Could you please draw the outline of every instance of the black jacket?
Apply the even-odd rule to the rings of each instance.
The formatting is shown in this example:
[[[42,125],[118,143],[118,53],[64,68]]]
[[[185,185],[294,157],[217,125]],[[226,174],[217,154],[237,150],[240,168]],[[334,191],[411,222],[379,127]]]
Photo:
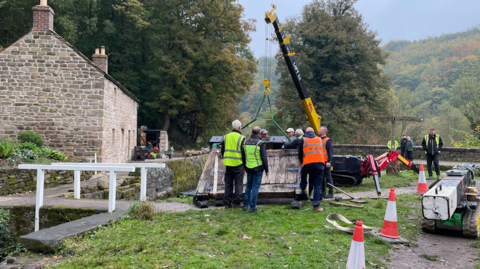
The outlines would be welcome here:
[[[299,147],[300,143],[300,139],[297,137],[291,137],[292,141],[286,141],[284,144],[284,148],[287,149],[295,149]]]
[[[266,147],[264,143],[258,135],[253,135],[249,138],[244,140],[243,144],[246,145],[257,145],[258,142],[261,141],[259,145],[260,147],[260,156],[263,164],[252,169],[246,167],[246,159],[244,163],[245,165],[245,170],[248,172],[260,172],[264,171],[269,174]],[[244,150],[243,146],[242,145],[242,150]],[[245,158],[247,157],[245,154]]]
[[[225,141],[222,141],[221,144],[221,156],[224,156],[225,150]],[[243,148],[240,144],[242,158],[243,166],[245,163],[245,153]],[[240,131],[236,130],[232,130],[232,132],[236,132],[242,135],[242,133]],[[240,142],[243,143],[243,142],[244,141]]]
[[[437,135],[436,134],[433,138],[429,135],[427,135],[427,139],[429,139],[428,143],[425,140],[425,136],[422,140],[422,147],[427,153],[425,154],[430,155],[435,155],[439,153],[443,147],[443,142],[441,138]],[[438,136],[439,140],[439,145],[437,145],[435,136]],[[428,148],[427,149],[427,144],[428,144]]]
[[[401,148],[406,148],[408,144],[407,138],[403,138],[402,137],[401,142],[400,146],[401,144]]]

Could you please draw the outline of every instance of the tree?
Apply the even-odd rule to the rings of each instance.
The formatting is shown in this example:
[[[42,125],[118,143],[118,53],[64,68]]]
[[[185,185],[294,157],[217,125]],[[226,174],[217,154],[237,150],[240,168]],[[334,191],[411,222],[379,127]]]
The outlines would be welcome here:
[[[470,128],[473,130],[477,130],[477,127],[480,126],[480,70],[479,65],[466,73],[456,81],[451,89],[452,98],[451,99],[451,103],[460,109],[470,122]]]
[[[309,94],[318,112],[322,117],[322,125],[328,125],[330,135],[335,136],[337,141],[351,142],[351,138],[355,131],[355,124],[363,122],[373,114],[384,113],[387,103],[388,78],[384,76],[380,67],[385,64],[387,56],[379,46],[380,40],[376,38],[376,33],[369,30],[362,17],[353,6],[357,0],[316,0],[304,7],[301,16],[284,21],[284,31],[290,35],[291,44],[296,54],[296,59]],[[280,114],[289,115],[289,126],[304,127],[308,124],[300,100],[296,95],[294,85],[281,54],[277,54],[277,72],[281,73],[279,95],[276,105]]]

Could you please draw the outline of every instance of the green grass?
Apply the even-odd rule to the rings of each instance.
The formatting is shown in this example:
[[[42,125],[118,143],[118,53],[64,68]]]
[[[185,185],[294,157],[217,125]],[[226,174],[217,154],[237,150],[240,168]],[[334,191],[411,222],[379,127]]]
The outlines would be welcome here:
[[[403,187],[416,184],[417,184],[419,175],[412,171],[405,171],[407,172],[402,172],[398,174],[392,175],[382,174],[379,178],[380,189]],[[373,178],[369,177],[370,178],[365,178],[361,184],[356,186],[350,187],[339,187],[347,193],[352,192],[357,192],[372,191],[376,190]],[[340,193],[340,192],[334,189],[334,193]]]
[[[155,201],[158,202],[162,202],[160,203],[167,202],[178,202],[190,204],[193,204],[193,196],[181,195],[178,197],[167,198],[165,199]]]
[[[428,254],[423,254],[419,256],[421,257],[431,261],[437,261],[439,260],[437,256],[427,255]]]
[[[82,239],[68,239],[58,255],[66,256],[66,260],[53,267],[58,268],[123,268],[127,266],[137,268],[161,268],[167,266],[174,268],[285,268],[287,264],[289,268],[345,268],[351,242],[353,235],[322,227],[328,224],[325,219],[329,213],[340,213],[353,222],[360,219],[368,226],[382,227],[387,202],[382,200],[372,200],[362,209],[330,207],[327,203],[323,203],[324,212],[313,212],[310,203],[300,210],[291,210],[288,205],[270,205],[260,207],[264,211],[254,214],[249,214],[239,209],[191,210],[181,213],[159,213],[150,221],[142,220],[124,219],[112,225],[87,234]],[[412,195],[398,195],[397,200],[399,230],[402,237],[412,240],[420,230],[420,196]],[[365,235],[365,248],[367,265],[375,264],[382,266],[389,260],[388,251],[391,245],[382,240],[370,235]]]

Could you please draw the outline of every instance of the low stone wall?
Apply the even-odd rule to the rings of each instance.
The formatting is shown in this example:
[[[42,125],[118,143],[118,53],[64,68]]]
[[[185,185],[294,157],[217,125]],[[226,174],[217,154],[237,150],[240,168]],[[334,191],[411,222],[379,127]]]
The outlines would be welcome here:
[[[371,154],[376,157],[388,151],[387,145],[364,145],[342,144],[334,144],[333,147],[335,155],[348,155],[363,156]],[[440,156],[440,160],[447,161],[455,161],[476,162],[480,162],[480,148],[460,148],[444,147],[441,152]],[[425,153],[421,146],[415,146],[413,152],[413,159],[425,159]],[[398,148],[397,152],[400,153],[401,152]]]
[[[56,226],[68,222],[76,220],[93,215],[107,212],[107,210],[98,210],[94,208],[68,208],[60,206],[44,206],[40,208],[40,215],[41,217],[39,221],[40,229],[44,229]],[[24,205],[22,206],[18,206],[0,207],[2,209],[9,213],[11,220],[7,225],[12,235],[19,236],[25,235],[34,232],[35,224],[35,205]]]
[[[166,168],[147,168],[147,200],[155,200],[165,198],[182,191],[192,190],[196,188],[206,161],[208,155],[203,155],[176,160],[171,160],[166,162]],[[136,171],[127,176],[117,178],[116,200],[138,200],[140,195],[140,169],[137,168]],[[82,186],[82,197],[88,199],[108,199],[109,195],[108,183],[108,175],[98,180],[98,185],[92,185]]]
[[[0,169],[0,196],[9,194],[27,192],[36,190],[36,170],[27,170],[15,168],[4,167]],[[74,175],[74,171],[68,171],[46,170],[45,173],[45,188],[51,188],[60,185],[73,183]],[[85,171],[81,173],[81,180],[91,179],[93,172]]]

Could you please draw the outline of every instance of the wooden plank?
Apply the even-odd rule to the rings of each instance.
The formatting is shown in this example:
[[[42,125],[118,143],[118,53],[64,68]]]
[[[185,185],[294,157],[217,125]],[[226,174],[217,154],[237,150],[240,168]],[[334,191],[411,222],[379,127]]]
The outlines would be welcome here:
[[[335,206],[347,207],[358,208],[363,208],[363,206],[354,205],[341,203],[335,202],[329,202],[330,205]]]

